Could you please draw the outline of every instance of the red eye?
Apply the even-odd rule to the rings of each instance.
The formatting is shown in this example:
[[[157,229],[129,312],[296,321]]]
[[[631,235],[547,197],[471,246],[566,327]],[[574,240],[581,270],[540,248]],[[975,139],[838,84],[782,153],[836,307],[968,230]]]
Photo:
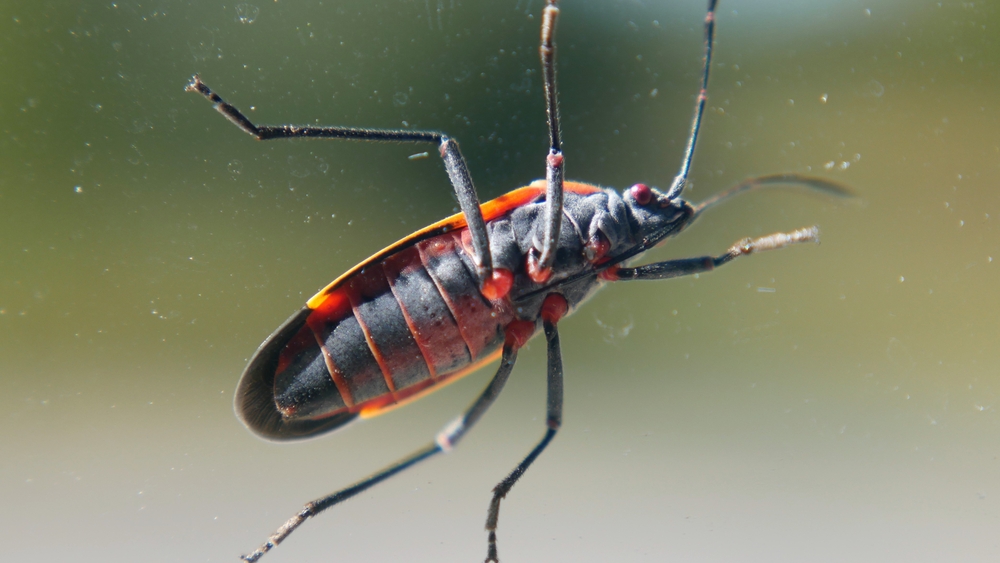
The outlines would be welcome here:
[[[652,200],[653,194],[651,189],[646,184],[634,184],[629,190],[630,194],[639,204],[644,206]]]

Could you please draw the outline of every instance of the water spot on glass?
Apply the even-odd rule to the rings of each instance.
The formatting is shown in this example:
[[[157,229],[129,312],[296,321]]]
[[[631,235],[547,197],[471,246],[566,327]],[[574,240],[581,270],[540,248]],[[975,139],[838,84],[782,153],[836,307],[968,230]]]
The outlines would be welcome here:
[[[195,32],[195,37],[187,43],[192,55],[196,61],[204,61],[211,57],[216,51],[214,33],[207,28],[203,27]]]
[[[288,156],[287,162],[291,169],[291,176],[298,178],[305,178],[309,176],[311,172],[308,168],[304,166],[293,156]]]
[[[115,41],[111,43],[111,47],[117,52],[121,52],[123,48],[123,44],[119,41]]]
[[[821,95],[819,99],[821,103],[825,104],[828,100],[828,94],[825,93]]]
[[[237,176],[241,174],[243,168],[243,164],[240,160],[234,159],[228,163],[227,167],[229,171],[233,176]]]
[[[885,88],[881,83],[876,80],[872,80],[867,83],[866,87],[869,94],[879,99],[885,92]]]
[[[75,185],[73,189],[74,193],[82,193],[83,191],[83,190],[82,186],[78,185]]]
[[[393,105],[397,107],[405,106],[408,103],[409,99],[408,95],[404,92],[396,92],[393,97]]]
[[[615,341],[626,338],[634,327],[634,320],[630,317],[620,325],[604,322],[599,318],[595,316],[594,319],[598,326],[605,331],[604,341],[610,343],[615,343]]]
[[[134,143],[130,145],[133,151],[136,153],[135,156],[126,157],[126,161],[134,165],[138,165],[142,163],[145,157]]]
[[[259,14],[259,8],[254,5],[246,3],[240,3],[235,8],[236,15],[234,19],[237,23],[246,24],[253,24]]]
[[[140,134],[152,129],[153,129],[153,124],[146,118],[136,118],[132,120],[130,129],[132,133]]]
[[[326,174],[329,170],[329,165],[325,162],[320,162],[316,167],[318,171],[322,174]]]

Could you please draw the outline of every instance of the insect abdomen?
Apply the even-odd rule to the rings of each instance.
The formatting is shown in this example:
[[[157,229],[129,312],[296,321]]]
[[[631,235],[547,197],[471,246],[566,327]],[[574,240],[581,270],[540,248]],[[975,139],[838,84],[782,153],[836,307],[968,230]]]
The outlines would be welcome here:
[[[336,288],[310,313],[296,335],[290,339],[278,357],[274,381],[274,403],[285,418],[326,417],[342,412],[376,411],[403,400],[438,383],[497,348],[502,340],[502,327],[510,320],[507,307],[487,301],[479,292],[477,280],[460,253],[464,252],[457,233],[447,233],[413,245],[365,267]]]

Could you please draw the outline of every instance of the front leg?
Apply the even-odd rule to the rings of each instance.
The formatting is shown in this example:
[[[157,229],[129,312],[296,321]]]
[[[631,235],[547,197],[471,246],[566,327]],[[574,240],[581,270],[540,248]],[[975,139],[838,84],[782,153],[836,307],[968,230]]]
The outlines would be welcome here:
[[[794,244],[809,242],[819,243],[819,229],[815,226],[786,233],[776,233],[755,239],[746,238],[736,243],[725,253],[717,257],[707,256],[659,262],[633,268],[620,268],[614,265],[600,273],[601,278],[610,281],[639,280],[660,280],[689,275],[712,270],[740,256],[781,248]]]

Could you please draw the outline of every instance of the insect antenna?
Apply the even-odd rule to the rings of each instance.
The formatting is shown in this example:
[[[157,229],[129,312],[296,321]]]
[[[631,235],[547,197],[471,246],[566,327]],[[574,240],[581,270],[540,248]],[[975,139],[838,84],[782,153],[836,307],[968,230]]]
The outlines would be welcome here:
[[[792,173],[784,173],[761,176],[747,179],[733,187],[717,194],[694,206],[694,212],[688,223],[693,222],[705,210],[741,193],[768,187],[786,185],[807,187],[836,197],[854,197],[854,193],[848,188],[838,183],[821,178]]]
[[[697,100],[695,112],[688,141],[680,171],[673,181],[666,195],[670,200],[678,197],[682,192],[686,184],[693,158],[694,151],[701,124],[707,97],[707,91],[714,39],[714,19],[717,0],[709,0],[708,8],[705,20],[705,52],[701,86]]]

